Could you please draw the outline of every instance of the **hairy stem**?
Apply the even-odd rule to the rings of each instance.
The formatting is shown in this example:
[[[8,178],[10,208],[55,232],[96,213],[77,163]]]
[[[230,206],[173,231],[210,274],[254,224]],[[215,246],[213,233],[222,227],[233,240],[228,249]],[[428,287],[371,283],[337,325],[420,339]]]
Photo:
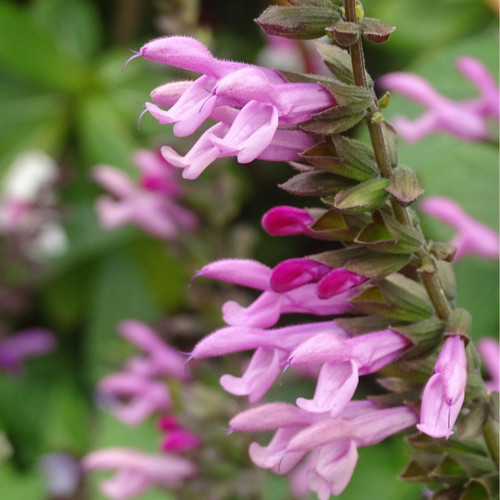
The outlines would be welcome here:
[[[392,174],[392,169],[386,143],[383,132],[382,124],[374,122],[370,119],[374,114],[379,111],[377,98],[374,93],[374,101],[369,110],[369,115],[367,121],[370,137],[375,157],[381,176],[385,178],[390,178]],[[440,319],[447,320],[451,310],[450,306],[443,291],[443,288],[436,273],[427,273],[422,275],[422,279],[427,292],[437,315]],[[366,77],[365,65],[362,42],[359,38],[358,41],[349,47],[351,58],[354,80],[356,85],[368,88]],[[398,221],[403,224],[409,226],[413,225],[410,218],[407,209],[399,204],[396,200],[392,198],[391,203],[394,214]],[[344,0],[345,17],[347,21],[357,23],[355,6],[356,4],[355,0]],[[425,249],[421,249],[417,254],[420,259],[429,254]]]

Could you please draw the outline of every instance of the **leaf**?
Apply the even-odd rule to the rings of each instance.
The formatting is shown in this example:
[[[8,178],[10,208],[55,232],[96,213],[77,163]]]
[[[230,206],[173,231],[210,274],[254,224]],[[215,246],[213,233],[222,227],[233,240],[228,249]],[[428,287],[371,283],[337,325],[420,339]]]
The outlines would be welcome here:
[[[345,190],[339,192],[335,197],[335,207],[339,210],[354,214],[358,213],[371,211],[383,205],[387,199],[387,195],[386,188],[389,184],[389,179],[377,178],[371,179]]]
[[[339,134],[348,130],[355,126],[364,118],[364,112],[356,112],[352,113],[346,108],[342,107],[338,107],[314,116],[308,121],[300,124],[300,128],[307,133],[322,135],[327,136],[325,135]]]
[[[12,4],[12,3],[0,3],[0,63],[4,68],[30,80],[58,90],[73,91],[80,88],[83,78],[82,69],[75,60],[65,53],[63,48],[54,37],[52,31],[43,29],[30,18],[26,10]]]
[[[345,269],[356,273],[371,279],[380,279],[400,270],[410,262],[412,256],[403,254],[397,255],[385,255],[374,252],[367,256],[351,259],[344,265]]]
[[[286,7],[272,6],[268,7],[255,21],[267,34],[281,36],[294,39],[310,39],[319,38],[325,35],[325,28],[335,23],[340,18],[340,11],[335,5],[331,4],[328,7],[315,5]]]
[[[393,171],[387,191],[403,206],[408,206],[418,199],[423,194],[423,190],[420,187],[415,173],[413,170],[403,166],[399,166]]]
[[[361,171],[370,178],[376,177],[380,174],[377,166],[372,148],[364,143],[344,136],[337,135],[333,139],[338,155],[350,165]]]
[[[335,193],[352,185],[352,181],[340,176],[324,172],[313,171],[298,174],[279,186],[282,189],[291,194],[302,196],[327,196]]]

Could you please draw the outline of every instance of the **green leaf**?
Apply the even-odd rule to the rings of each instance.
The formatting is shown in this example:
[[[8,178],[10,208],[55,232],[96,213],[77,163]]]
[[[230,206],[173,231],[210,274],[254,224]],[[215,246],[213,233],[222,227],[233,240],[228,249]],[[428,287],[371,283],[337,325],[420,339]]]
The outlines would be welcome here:
[[[431,318],[408,325],[393,327],[394,330],[403,335],[415,345],[403,355],[402,359],[406,360],[410,360],[418,358],[433,352],[442,339],[442,335],[445,329],[445,323],[437,318]]]
[[[255,21],[267,34],[281,36],[294,39],[310,39],[319,38],[325,35],[325,28],[335,23],[340,18],[340,11],[335,5],[331,4],[327,7],[314,5],[285,7],[275,6],[268,7]]]
[[[386,255],[375,252],[369,255],[357,258],[351,259],[344,265],[345,269],[356,273],[371,279],[380,279],[400,270],[410,262],[412,256],[403,254],[397,255]]]
[[[291,194],[302,196],[326,196],[334,194],[347,187],[352,186],[353,182],[343,177],[325,172],[312,171],[298,174],[279,186],[282,189]]]
[[[339,210],[354,214],[371,211],[383,205],[388,197],[386,188],[389,184],[389,179],[378,178],[368,180],[346,190],[340,191],[335,197],[335,207]]]
[[[80,88],[83,77],[82,71],[77,62],[68,55],[54,37],[52,31],[46,30],[34,22],[29,16],[27,10],[9,3],[0,3],[0,63],[4,68],[30,80],[58,90],[73,91]]]
[[[350,165],[371,178],[378,176],[379,172],[375,159],[372,148],[364,143],[341,135],[337,135],[333,139],[338,155]],[[367,179],[358,179],[362,181]]]
[[[364,118],[364,112],[352,112],[348,108],[342,107],[337,107],[319,114],[314,115],[310,120],[301,124],[299,128],[308,133],[321,135],[325,135],[339,134],[348,130],[355,126]]]

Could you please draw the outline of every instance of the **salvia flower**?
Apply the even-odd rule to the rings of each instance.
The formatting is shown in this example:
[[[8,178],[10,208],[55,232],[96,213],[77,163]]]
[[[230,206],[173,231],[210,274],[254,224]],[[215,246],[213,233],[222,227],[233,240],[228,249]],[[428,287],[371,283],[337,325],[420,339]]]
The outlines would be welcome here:
[[[144,453],[134,450],[118,448],[110,448],[96,451],[89,454],[82,459],[82,466],[85,471],[102,470],[111,470],[116,472],[112,478],[102,482],[100,488],[102,493],[113,500],[126,500],[142,495],[154,486],[165,488],[176,488],[180,486],[188,479],[196,474],[197,470],[195,464],[188,459],[172,453],[166,453],[159,455],[155,455]]]
[[[419,207],[422,212],[432,216],[455,229],[457,233],[449,243],[456,247],[455,261],[469,255],[475,255],[489,259],[498,259],[500,254],[500,245],[499,241],[500,235],[495,231],[469,216],[459,204],[452,200],[444,197],[428,197],[421,202]]]
[[[22,331],[0,340],[0,368],[8,372],[18,372],[22,370],[23,366],[23,361],[29,358],[42,356],[51,352],[55,349],[57,344],[54,336],[50,331],[40,328],[31,328]]]
[[[173,133],[180,137],[192,135],[209,117],[215,119],[217,123],[205,131],[189,153],[183,157],[167,146],[162,147],[162,153],[168,162],[183,169],[183,177],[196,178],[211,163],[218,158],[236,156],[239,163],[248,163],[258,158],[274,161],[291,161],[298,158],[298,154],[311,146],[314,142],[308,135],[298,130],[290,130],[285,128],[308,120],[313,114],[334,106],[336,102],[332,95],[321,85],[312,83],[289,83],[276,71],[248,64],[216,59],[201,42],[189,37],[172,36],[157,39],[145,44],[137,55],[154,61],[202,74],[194,82],[176,82],[163,85],[152,92],[151,96],[154,103],[146,103],[146,110],[162,124],[174,124]],[[159,106],[169,106],[167,111]]]
[[[177,200],[181,191],[180,186],[174,175],[174,169],[158,154],[146,151],[138,151],[135,156],[135,160],[142,172],[141,185],[138,185],[118,169],[104,165],[93,168],[93,177],[95,181],[110,192],[114,197],[103,196],[98,199],[96,205],[96,210],[102,225],[106,228],[114,228],[129,224],[134,224],[153,236],[168,241],[177,238],[181,230],[193,230],[197,224],[197,219],[193,212],[183,207]]]
[[[331,494],[338,495],[345,489],[353,473],[358,457],[357,448],[378,443],[389,436],[415,424],[417,419],[413,411],[406,407],[383,409],[368,401],[352,401],[345,408],[342,414],[333,419],[328,413],[318,414],[308,412],[285,403],[272,403],[253,408],[237,415],[229,422],[233,431],[258,432],[269,430],[276,430],[273,438],[266,447],[253,442],[249,449],[250,457],[255,464],[279,474],[286,474],[296,466],[307,468],[307,480],[309,489],[315,492],[321,500],[327,500]]]
[[[388,74],[377,81],[385,89],[397,92],[426,107],[427,111],[418,119],[410,121],[402,117],[395,118],[393,123],[397,131],[409,142],[416,142],[433,133],[444,132],[451,134],[461,139],[473,141],[489,140],[490,136],[488,125],[488,119],[499,120],[499,89],[493,77],[481,62],[471,57],[462,57],[457,60],[457,69],[478,88],[481,95],[477,98],[456,102],[440,94],[424,79],[414,74],[401,72]]]
[[[458,416],[464,399],[467,376],[466,369],[466,358],[464,340],[458,335],[451,335],[445,340],[434,369],[434,374],[426,384],[422,398],[420,421],[417,427],[420,431],[435,438],[447,438],[453,434],[453,427]]]
[[[195,449],[201,446],[202,443],[199,437],[194,433],[183,427],[173,415],[163,415],[159,420],[157,426],[162,431],[163,435],[160,446],[163,451],[172,452],[183,452]]]
[[[500,350],[498,341],[492,338],[483,338],[478,343],[477,347],[491,380],[486,380],[486,388],[489,393],[495,391],[500,392]]]

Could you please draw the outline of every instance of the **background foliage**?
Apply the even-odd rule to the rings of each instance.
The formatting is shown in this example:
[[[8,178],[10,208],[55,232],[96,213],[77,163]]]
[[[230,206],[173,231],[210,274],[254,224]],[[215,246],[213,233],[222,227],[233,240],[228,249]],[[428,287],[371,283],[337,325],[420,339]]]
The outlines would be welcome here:
[[[21,315],[1,318],[12,331],[39,324],[56,333],[60,344],[55,354],[29,362],[25,373],[15,378],[0,373],[0,425],[15,453],[0,465],[0,493],[8,500],[36,500],[48,497],[36,465],[43,454],[61,450],[77,457],[99,447],[118,445],[156,451],[158,436],[151,422],[132,431],[95,406],[92,387],[99,378],[117,368],[131,350],[116,334],[116,323],[127,318],[142,320],[174,333],[174,341],[187,351],[201,334],[220,325],[219,306],[232,289],[223,289],[214,297],[212,286],[204,282],[190,289],[186,286],[193,271],[209,261],[219,257],[253,256],[272,266],[284,258],[300,254],[299,247],[309,243],[293,237],[285,242],[265,236],[258,226],[261,215],[276,203],[297,203],[275,186],[286,178],[289,167],[256,162],[253,166],[235,166],[228,160],[185,188],[191,205],[203,213],[201,234],[186,236],[187,257],[175,246],[156,241],[132,227],[106,233],[99,227],[93,207],[100,190],[89,177],[91,166],[110,163],[137,177],[130,155],[138,148],[180,143],[169,130],[145,115],[138,130],[136,120],[151,89],[176,75],[143,60],[133,61],[122,74],[121,68],[131,49],[160,34],[178,32],[199,36],[218,56],[253,62],[265,40],[252,20],[267,6],[267,2],[172,0],[145,1],[123,0],[35,0],[22,2],[0,1],[0,179],[18,153],[39,148],[55,158],[62,170],[59,204],[69,242],[67,253],[49,262],[42,272],[11,279],[13,284],[31,289],[31,300]],[[475,89],[454,70],[454,60],[460,55],[474,55],[498,75],[497,18],[487,2],[467,0],[365,0],[365,12],[399,27],[389,43],[367,49],[368,67],[374,77],[395,70],[408,70],[424,76],[442,93],[456,100],[473,96]],[[464,142],[439,134],[412,146],[400,141],[401,162],[416,169],[426,195],[444,195],[459,201],[473,217],[498,230],[498,153],[492,145]],[[365,498],[368,485],[372,500],[418,499],[419,488],[393,479],[405,465],[404,444],[395,438],[377,447],[362,450],[352,482],[340,498],[350,500]],[[494,335],[498,330],[498,263],[469,256],[456,266],[460,304],[473,314],[473,336]],[[288,499],[286,480],[260,471],[254,473],[262,485],[261,498]],[[395,95],[385,116],[418,116],[419,107]],[[452,235],[447,228],[427,218],[422,221],[428,236],[439,241]],[[183,328],[172,329],[172,318],[190,319]],[[170,498],[165,493],[152,492],[142,497],[146,500]],[[92,483],[87,498],[101,499]],[[213,379],[206,369],[201,375]]]

